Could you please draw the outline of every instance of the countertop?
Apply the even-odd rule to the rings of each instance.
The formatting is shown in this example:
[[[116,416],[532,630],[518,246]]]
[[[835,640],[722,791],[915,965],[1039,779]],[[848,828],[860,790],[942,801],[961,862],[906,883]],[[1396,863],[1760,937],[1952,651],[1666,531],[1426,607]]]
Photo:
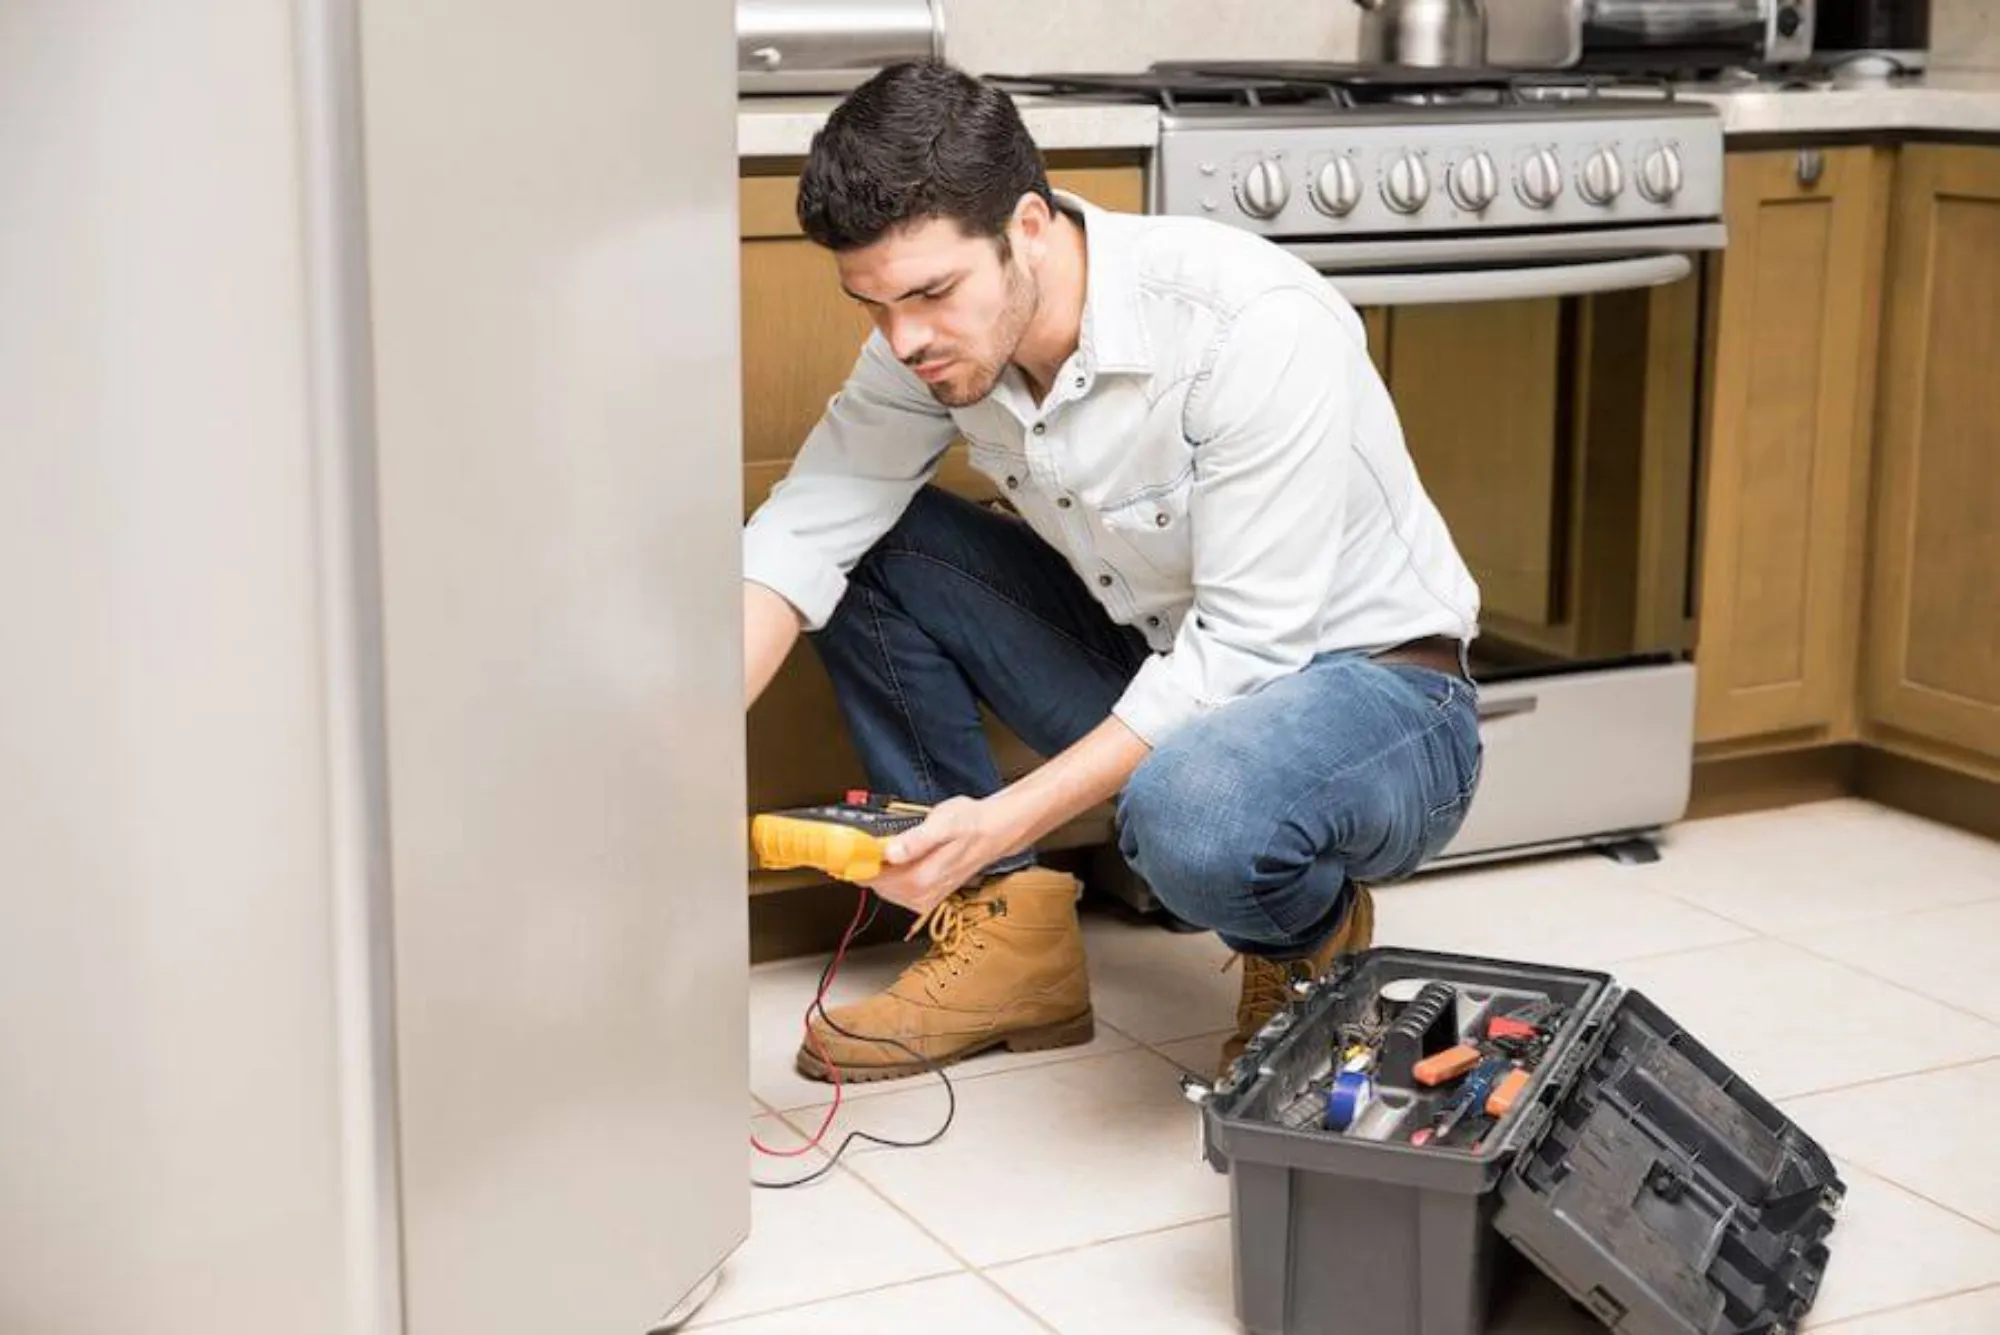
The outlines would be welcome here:
[[[1740,89],[1719,89],[1711,85],[1683,85],[1680,95],[1714,103],[1722,113],[1726,136],[1882,131],[2000,133],[2000,72],[1935,72],[1923,79],[1876,87],[1783,89],[1753,86]]]
[[[2000,72],[1940,72],[1887,86],[1845,88],[1682,85],[1680,95],[1713,103],[1721,110],[1727,136],[1884,131],[1982,133],[2000,134]],[[1023,97],[1016,99],[1030,131],[1044,150],[1151,149],[1158,136],[1158,112],[1151,107]],[[741,158],[800,157],[808,151],[812,136],[839,99],[832,97],[741,99],[738,112],[738,151]]]
[[[1029,131],[1043,151],[1106,149],[1153,149],[1158,137],[1159,113],[1151,106],[1109,104],[1022,96],[1015,100]],[[740,98],[738,105],[738,158],[799,157],[808,153],[811,139],[839,99],[834,97]]]

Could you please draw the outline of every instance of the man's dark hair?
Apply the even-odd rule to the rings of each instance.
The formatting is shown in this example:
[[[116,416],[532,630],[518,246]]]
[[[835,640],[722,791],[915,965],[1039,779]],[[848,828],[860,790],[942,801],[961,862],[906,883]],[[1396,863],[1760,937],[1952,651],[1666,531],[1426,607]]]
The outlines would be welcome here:
[[[796,214],[808,238],[833,251],[867,247],[898,227],[931,219],[952,219],[966,235],[996,238],[1003,260],[1009,251],[1004,231],[1021,196],[1034,192],[1054,204],[1041,155],[1009,95],[942,61],[926,60],[888,66],[849,94],[814,137],[800,183]]]

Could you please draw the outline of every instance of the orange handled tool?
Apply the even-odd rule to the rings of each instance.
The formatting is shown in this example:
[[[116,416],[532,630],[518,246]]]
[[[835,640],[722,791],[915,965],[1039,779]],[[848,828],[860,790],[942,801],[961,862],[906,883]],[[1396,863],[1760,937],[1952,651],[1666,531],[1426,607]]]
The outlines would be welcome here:
[[[1531,1080],[1530,1071],[1516,1067],[1496,1087],[1486,1100],[1485,1111],[1489,1116],[1496,1118],[1504,1117],[1511,1110]]]
[[[1412,1070],[1413,1077],[1422,1086],[1435,1086],[1459,1078],[1477,1066],[1482,1058],[1481,1050],[1471,1045],[1461,1044],[1417,1062]]]

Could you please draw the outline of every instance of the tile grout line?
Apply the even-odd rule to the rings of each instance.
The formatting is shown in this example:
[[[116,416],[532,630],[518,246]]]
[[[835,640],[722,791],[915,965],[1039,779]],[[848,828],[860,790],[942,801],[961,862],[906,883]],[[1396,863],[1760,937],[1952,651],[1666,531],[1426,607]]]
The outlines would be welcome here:
[[[1731,949],[1763,941],[1774,941],[1778,939],[1746,924],[1712,914],[1722,921],[1747,933],[1747,935],[1726,940],[1679,947],[1636,955],[1621,956],[1615,959],[1606,961],[1604,967],[1597,971],[1609,973],[1624,965],[1650,962],[1706,952]],[[1695,907],[1682,901],[1675,901],[1683,907]]]
[[[1062,1335],[1061,1331],[1047,1319],[1031,1308],[1021,1299],[1003,1287],[983,1271],[975,1268],[972,1272],[979,1282],[1042,1329],[1053,1335]]]
[[[1989,1028],[2000,1030],[2000,1023],[1987,1016],[1950,1001],[1924,993],[1909,985],[1873,972],[1862,966],[1830,956],[1801,943],[1784,938],[1773,938],[1815,959],[1833,966],[1849,970],[1858,975],[1878,982],[1916,998],[1974,1020]]]
[[[969,1274],[984,1280],[978,1269],[952,1245],[934,1232],[867,1178],[853,1171],[844,1163],[835,1163],[828,1177],[838,1175],[858,1185],[864,1192],[878,1200],[894,1214],[916,1229],[921,1236],[933,1243],[959,1266],[958,1274]],[[786,1111],[778,1111],[773,1114],[799,1134],[806,1135]],[[875,1290],[900,1287],[940,1277],[931,1275],[882,1286]],[[1030,1312],[1029,1316],[1040,1323],[1041,1318]],[[1049,1331],[1055,1329],[1041,1322]],[[842,1298],[854,1295],[835,1295]],[[833,1301],[829,1298],[815,1301]],[[814,1304],[799,1304],[806,1307]]]
[[[1988,1292],[2000,1293],[2000,1284],[1982,1283],[1969,1288],[1936,1295],[1889,1307],[1849,1315],[1818,1329],[1835,1335],[1844,1328],[1878,1320],[1887,1316],[1918,1311],[1922,1308]]]
[[[835,1165],[828,1176],[840,1175],[855,1183],[916,1229],[923,1236],[937,1245],[941,1250],[961,1267],[961,1273],[971,1273],[1052,1335],[1061,1335],[1060,1331],[987,1274],[988,1270],[1045,1259],[1098,1246],[1171,1232],[1179,1229],[1193,1227],[1231,1217],[1227,1212],[1178,1222],[1152,1229],[1117,1235],[1043,1253],[1036,1253],[982,1266],[973,1263],[946,1240],[941,1237],[869,1179],[842,1163]],[[1131,1040],[1135,1050],[1146,1051],[1181,1070],[1177,1062],[1123,1031],[1113,1030]],[[776,1110],[771,1114],[802,1136],[806,1134],[793,1119],[788,1110]],[[857,1292],[871,1292],[937,1278],[933,1275]],[[1027,1067],[1013,1068],[1013,1071],[1031,1071],[1063,1063],[1049,1062]],[[804,1303],[770,1311],[781,1311],[812,1306],[814,1303]],[[855,1296],[847,1294],[834,1296],[814,1302],[832,1301],[836,1298]],[[1100,1053],[1093,1057],[1116,1056],[1120,1053]],[[995,1075],[1013,1073],[1009,1071],[989,1073]]]
[[[1812,932],[1836,931],[1852,928],[1875,927],[1894,920],[1960,911],[2000,903],[2000,891],[1982,892],[1973,897],[1949,903],[1933,904],[1918,908],[1908,908],[1818,923],[1804,928],[1793,928],[1788,930]],[[1791,941],[1789,937],[1777,937],[1776,939]]]
[[[2000,1064],[2000,1052],[1937,1065],[1917,1070],[1864,1078],[1844,1084],[1795,1092],[1776,1097],[1766,1096],[1774,1104],[1782,1104],[1865,1089],[1880,1085],[1922,1078],[1931,1075],[1963,1071],[1986,1065]]]
[[[691,1333],[712,1330],[724,1330],[743,1323],[789,1313],[809,1310],[827,1304],[953,1278],[971,1271],[942,1271],[934,1273],[865,1287],[815,1298],[786,1303],[752,1312],[745,1312],[703,1325],[698,1312],[692,1325],[684,1328]]]
[[[1055,1055],[1037,1054],[1037,1060],[997,1069],[967,1071],[960,1063],[947,1066],[953,1086],[958,1087],[1001,1076],[1118,1055],[1122,1052],[1148,1046],[1127,1032],[1099,1019],[1096,1024],[1124,1039],[1131,1048],[1115,1048],[1105,1051],[1070,1051]],[[932,1072],[920,1072],[901,1081],[891,1080],[868,1082],[858,1092],[851,1083],[843,1087],[842,1100],[843,1106],[878,1098],[908,1093],[923,1087],[941,1088]],[[781,1107],[760,1099],[776,1116],[822,1109],[830,1099],[810,1104]],[[988,1053],[967,1060],[977,1062]]]
[[[983,1267],[974,1267],[983,1275],[989,1275],[993,1271],[1028,1265],[1099,1248],[1194,1228],[1230,1219],[1230,1213],[1223,1212],[1148,1229],[1144,1229],[996,1262]]]
[[[1959,1208],[1934,1198],[1919,1190],[1890,1176],[1885,1172],[1850,1156],[1842,1156],[1850,1159],[1866,1172],[1898,1190],[1988,1234],[2000,1236],[2000,1228],[1967,1214]]]

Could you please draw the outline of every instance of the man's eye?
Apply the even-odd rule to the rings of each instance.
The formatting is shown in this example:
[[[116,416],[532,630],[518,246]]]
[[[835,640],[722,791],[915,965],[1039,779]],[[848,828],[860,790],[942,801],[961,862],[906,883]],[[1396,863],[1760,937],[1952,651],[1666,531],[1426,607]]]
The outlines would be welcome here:
[[[955,288],[955,284],[941,288],[933,289],[923,294],[926,299],[934,301],[943,299],[949,296]]]

